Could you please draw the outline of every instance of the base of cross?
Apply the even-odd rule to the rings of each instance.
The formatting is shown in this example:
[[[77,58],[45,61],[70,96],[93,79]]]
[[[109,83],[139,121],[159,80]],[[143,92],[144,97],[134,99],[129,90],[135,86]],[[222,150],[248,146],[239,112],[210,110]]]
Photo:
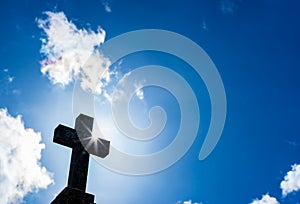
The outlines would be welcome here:
[[[63,191],[50,203],[53,204],[97,204],[95,203],[94,202],[94,198],[95,196],[93,195],[77,189],[68,187],[65,187]]]

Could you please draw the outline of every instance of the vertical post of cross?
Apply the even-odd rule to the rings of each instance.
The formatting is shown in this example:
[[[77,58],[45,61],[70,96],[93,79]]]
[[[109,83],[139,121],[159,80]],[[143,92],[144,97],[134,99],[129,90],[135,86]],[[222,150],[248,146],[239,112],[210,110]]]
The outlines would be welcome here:
[[[52,204],[94,204],[94,195],[85,192],[88,172],[89,158],[89,154],[93,154],[102,158],[106,157],[109,153],[110,142],[106,140],[98,138],[96,140],[92,138],[93,118],[84,114],[80,114],[76,119],[75,125],[75,129],[70,128],[60,124],[56,129],[55,128],[53,142],[72,148],[72,153],[69,172],[68,185],[52,202]],[[96,142],[96,146],[95,144],[89,144],[92,142]]]

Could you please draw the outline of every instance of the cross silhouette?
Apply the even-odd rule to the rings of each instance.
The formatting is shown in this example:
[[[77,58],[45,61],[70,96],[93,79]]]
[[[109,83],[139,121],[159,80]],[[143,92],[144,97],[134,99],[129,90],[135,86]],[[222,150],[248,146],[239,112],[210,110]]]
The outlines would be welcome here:
[[[68,185],[55,199],[51,204],[94,204],[94,195],[85,192],[87,179],[89,160],[89,153],[102,158],[106,157],[109,153],[110,142],[106,140],[98,138],[96,139],[92,138],[93,118],[83,114],[80,114],[76,119],[75,125],[75,129],[59,124],[54,131],[54,135],[53,142],[72,148],[72,153],[68,181]]]

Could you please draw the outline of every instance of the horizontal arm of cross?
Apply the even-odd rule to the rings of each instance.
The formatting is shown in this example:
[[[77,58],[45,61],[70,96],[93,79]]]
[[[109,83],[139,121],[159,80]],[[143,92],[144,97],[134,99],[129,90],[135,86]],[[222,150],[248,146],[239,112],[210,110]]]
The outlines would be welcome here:
[[[109,154],[110,142],[106,140],[100,138],[92,139],[93,118],[82,114],[81,114],[77,117],[76,122],[75,129],[62,125],[58,125],[54,132],[53,142],[72,148],[74,148],[76,144],[81,143],[86,151],[90,154],[103,158],[107,156]]]
[[[68,147],[73,148],[76,143],[80,142],[80,141],[77,134],[75,129],[65,126],[60,124],[60,125],[57,126],[54,132],[53,142],[63,145]]]

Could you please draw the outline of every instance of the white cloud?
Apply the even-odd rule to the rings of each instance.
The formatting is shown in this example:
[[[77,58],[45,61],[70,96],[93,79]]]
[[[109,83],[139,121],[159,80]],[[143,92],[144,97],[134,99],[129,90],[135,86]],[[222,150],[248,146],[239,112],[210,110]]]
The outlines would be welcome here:
[[[111,7],[107,4],[104,5],[106,11],[109,12],[111,12]]]
[[[144,93],[142,89],[143,87],[143,83],[141,82],[136,82],[134,85],[136,91],[134,92],[136,92],[136,96],[141,100],[145,99],[144,98]]]
[[[145,99],[144,98],[144,93],[142,89],[141,88],[136,91],[136,96],[141,100]]]
[[[292,166],[292,170],[288,172],[284,178],[285,179],[281,182],[280,186],[282,190],[282,195],[285,196],[290,193],[294,191],[296,191],[300,190],[300,165],[295,164],[293,165]]]
[[[12,88],[10,84],[13,82],[15,78],[9,73],[9,69],[5,68],[2,72],[0,70],[0,95],[4,94],[7,95],[12,93]]]
[[[287,173],[284,178],[284,180],[280,183],[280,187],[282,191],[282,195],[285,196],[292,192],[300,190],[300,165],[295,164],[293,165],[292,166],[292,170],[287,172]],[[250,204],[279,204],[279,203],[276,199],[276,198],[271,197],[267,194],[263,196],[261,200],[256,199]]]
[[[9,83],[13,82],[14,78],[14,77],[9,74],[9,70],[6,68],[4,69],[3,70],[5,80]]]
[[[111,76],[113,73],[109,71],[110,61],[106,58],[105,58],[98,52],[94,52],[85,63],[81,71],[81,86],[84,90],[88,90],[94,92],[92,93],[102,94],[103,90],[103,89],[110,81]]]
[[[127,73],[122,76],[122,77],[118,82],[118,86],[114,87],[113,94],[112,93],[114,101],[123,100],[129,100],[129,96],[130,98],[133,92],[137,98],[141,100],[144,100],[144,94],[143,87],[145,86],[146,80],[147,79],[136,79],[133,77],[132,76],[132,72],[127,72]],[[112,102],[112,97],[110,97],[110,101]]]
[[[0,203],[6,204],[7,203],[19,203],[27,193],[37,191],[41,188],[45,188],[53,182],[51,174],[40,164],[41,154],[41,150],[45,148],[45,145],[41,143],[41,134],[34,131],[33,129],[25,128],[20,116],[13,117],[8,114],[6,109],[0,109]]]
[[[207,26],[206,21],[207,20],[203,19],[202,24],[202,28],[204,31],[208,31],[208,27]]]
[[[106,0],[102,0],[102,4],[104,7],[105,11],[110,13],[111,12],[112,12],[111,8],[108,1]]]
[[[265,196],[264,194],[260,200],[258,199],[256,199],[252,202],[249,204],[279,204],[279,203],[276,198],[272,197],[267,194]]]
[[[10,76],[9,75],[8,80],[9,83],[13,82],[14,78],[15,77]]]
[[[111,64],[108,58],[106,58],[96,49],[104,42],[105,36],[105,31],[99,27],[98,28],[97,32],[90,30],[82,29],[78,29],[75,24],[68,20],[63,12],[54,13],[52,12],[45,12],[47,19],[37,19],[38,25],[45,33],[47,35],[42,40],[42,44],[41,53],[46,57],[41,63],[41,71],[44,75],[46,74],[53,84],[60,84],[64,86],[72,82],[76,77],[80,77],[82,87],[86,90],[90,90],[95,93],[101,93],[101,86],[104,84],[99,82],[108,78],[104,74]]]

